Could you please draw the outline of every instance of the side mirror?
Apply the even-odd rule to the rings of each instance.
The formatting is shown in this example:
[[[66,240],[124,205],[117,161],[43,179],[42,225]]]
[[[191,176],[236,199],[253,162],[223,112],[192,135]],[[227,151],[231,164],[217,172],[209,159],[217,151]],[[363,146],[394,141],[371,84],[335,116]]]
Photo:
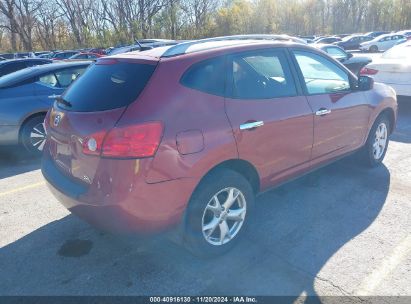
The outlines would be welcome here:
[[[367,91],[373,89],[374,85],[374,79],[368,76],[359,76],[358,81],[358,89],[361,91]]]
[[[347,53],[347,60],[352,58],[353,56],[353,54],[351,53]]]

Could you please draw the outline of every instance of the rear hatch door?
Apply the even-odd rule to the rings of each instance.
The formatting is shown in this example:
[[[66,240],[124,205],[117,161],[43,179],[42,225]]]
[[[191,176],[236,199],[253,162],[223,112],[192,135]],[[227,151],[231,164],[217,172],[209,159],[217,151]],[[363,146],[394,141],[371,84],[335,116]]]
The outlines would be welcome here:
[[[98,155],[86,155],[82,152],[83,144],[87,138],[103,136],[112,128],[121,117],[128,105],[135,101],[146,85],[155,69],[157,61],[138,60],[104,59],[89,67],[83,75],[71,85],[67,91],[56,101],[48,117],[47,124],[48,128],[49,152],[57,167],[67,175],[89,184],[92,183],[101,159]]]

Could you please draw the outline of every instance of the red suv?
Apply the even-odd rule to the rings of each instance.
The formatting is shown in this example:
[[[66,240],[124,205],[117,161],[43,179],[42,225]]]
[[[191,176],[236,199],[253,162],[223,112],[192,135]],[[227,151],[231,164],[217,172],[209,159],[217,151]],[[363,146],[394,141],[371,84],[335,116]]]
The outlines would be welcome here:
[[[308,46],[289,42],[211,39],[180,44],[137,53],[129,53],[98,59],[55,103],[46,118],[47,142],[41,169],[52,192],[65,207],[91,224],[106,230],[121,232],[150,233],[179,228],[184,244],[198,255],[217,255],[232,247],[242,236],[250,223],[256,194],[354,152],[361,154],[363,163],[376,167],[383,159],[387,149],[389,137],[396,124],[397,104],[394,90],[367,77],[358,78],[339,63],[324,53]]]

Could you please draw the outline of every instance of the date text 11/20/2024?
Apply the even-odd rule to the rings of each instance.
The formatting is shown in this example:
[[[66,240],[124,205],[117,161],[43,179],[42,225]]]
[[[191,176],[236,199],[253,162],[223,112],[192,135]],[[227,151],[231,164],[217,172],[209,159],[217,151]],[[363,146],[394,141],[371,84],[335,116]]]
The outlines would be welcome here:
[[[186,297],[150,297],[150,303],[258,303],[257,299],[254,297],[235,296],[231,297],[218,296],[218,297],[203,296],[193,297]]]

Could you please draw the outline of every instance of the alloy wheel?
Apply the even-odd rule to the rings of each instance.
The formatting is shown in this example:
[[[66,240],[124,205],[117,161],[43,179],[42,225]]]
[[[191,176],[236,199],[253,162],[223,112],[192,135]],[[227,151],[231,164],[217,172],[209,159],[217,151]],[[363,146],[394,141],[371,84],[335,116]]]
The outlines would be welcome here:
[[[220,246],[229,242],[238,234],[242,227],[246,216],[247,206],[245,198],[243,194],[239,189],[233,187],[229,187],[220,191],[213,196],[205,208],[202,219],[202,230],[204,238],[210,244],[216,246]]]
[[[33,127],[30,133],[30,142],[34,149],[40,151],[42,151],[44,147],[46,140],[46,134],[44,122],[38,124]]]
[[[388,136],[388,132],[386,124],[382,122],[378,126],[375,133],[375,138],[373,146],[373,153],[374,157],[376,160],[380,159],[383,155],[385,151],[387,143]]]

